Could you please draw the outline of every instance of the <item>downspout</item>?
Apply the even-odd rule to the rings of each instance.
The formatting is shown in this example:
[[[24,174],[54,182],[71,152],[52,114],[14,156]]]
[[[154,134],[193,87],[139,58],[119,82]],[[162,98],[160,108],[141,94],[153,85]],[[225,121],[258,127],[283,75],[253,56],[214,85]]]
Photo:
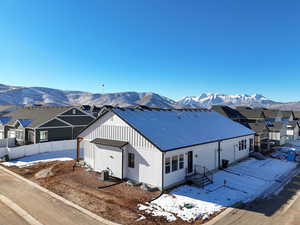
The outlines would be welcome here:
[[[218,151],[217,149],[218,155],[218,168],[221,169],[221,156],[220,154],[221,150],[221,146],[220,148],[221,144],[221,141],[218,141]]]
[[[162,152],[162,192],[164,189],[164,164],[165,156],[165,152]]]

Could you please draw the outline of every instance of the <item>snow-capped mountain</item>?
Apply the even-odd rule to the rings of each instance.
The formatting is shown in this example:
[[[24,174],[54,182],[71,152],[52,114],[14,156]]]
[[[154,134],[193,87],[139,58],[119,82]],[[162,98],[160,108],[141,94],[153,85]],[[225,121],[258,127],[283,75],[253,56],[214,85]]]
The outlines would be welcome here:
[[[248,95],[244,94],[232,95],[221,94],[211,93],[204,93],[199,96],[189,96],[185,97],[178,101],[179,104],[181,104],[192,107],[203,107],[208,108],[213,105],[221,104],[223,105],[234,106],[241,105],[250,106],[254,107],[263,106],[274,104],[279,104],[279,103],[268,99],[262,95],[258,94]]]
[[[16,104],[20,105],[37,104],[60,105],[80,105],[84,104],[105,105],[111,105],[124,107],[128,106],[141,105],[146,105],[151,107],[155,107],[168,108],[177,107],[178,103],[170,99],[151,92],[126,92],[103,94],[95,94],[87,92],[73,91],[66,91],[55,89],[40,87],[23,87],[11,86],[0,84],[0,104]]]
[[[276,102],[258,94],[250,95],[243,94],[232,95],[208,93],[204,93],[199,96],[193,96],[185,97],[178,101],[175,101],[171,99],[152,92],[125,92],[102,94],[97,94],[79,91],[67,91],[42,87],[28,87],[12,86],[0,84],[0,104],[15,104],[20,105],[37,104],[60,105],[81,105],[86,104],[102,106],[103,105],[110,105],[122,107],[140,105],[144,105],[152,107],[171,108],[196,107],[209,108],[213,105],[220,104],[234,107],[240,105],[256,107],[266,107],[290,109],[300,109],[300,102],[288,103],[284,103]]]

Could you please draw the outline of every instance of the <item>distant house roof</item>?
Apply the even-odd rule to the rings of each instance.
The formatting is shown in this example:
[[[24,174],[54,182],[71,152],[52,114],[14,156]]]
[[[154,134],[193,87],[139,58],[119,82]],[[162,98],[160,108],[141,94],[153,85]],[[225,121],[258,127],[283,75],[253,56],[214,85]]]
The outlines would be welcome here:
[[[265,117],[264,112],[259,109],[246,107],[240,108],[242,107],[237,107],[237,111],[242,115],[248,119],[264,119]]]
[[[298,121],[289,121],[287,125],[294,128],[297,126],[299,127],[299,125]]]
[[[266,125],[264,121],[260,122],[250,123],[248,123],[249,128],[253,130],[257,133],[261,133],[265,131],[263,130],[268,130],[268,126]]]
[[[285,119],[289,119],[291,116],[295,117],[293,111],[281,111],[282,118]]]
[[[10,117],[11,119],[7,124],[7,125],[12,126],[16,123],[14,122],[19,121],[23,127],[29,127],[34,128],[54,118],[58,115],[74,107],[59,107],[43,106],[41,107],[23,107],[9,113],[5,114],[6,117]]]
[[[216,112],[209,110],[195,110],[191,109],[179,110],[175,109],[163,110],[151,110],[127,109],[113,108],[111,111],[117,115],[146,138],[154,145],[163,151],[186,147],[238,137],[254,134],[255,132],[238,123],[231,120],[223,116]]]
[[[264,109],[262,110],[264,113],[266,118],[269,119],[274,119],[279,116],[281,116],[280,110],[274,109]]]
[[[211,108],[212,110],[217,112],[233,120],[239,120],[246,119],[246,117],[244,116],[238,111],[228,106],[220,105],[213,105]]]
[[[271,131],[275,131],[278,132],[286,126],[284,123],[280,122],[273,122],[271,126],[269,126],[269,130]]]
[[[0,117],[0,124],[4,125],[8,123],[11,119],[11,117]]]
[[[300,119],[300,111],[293,111],[294,114],[296,119]]]
[[[122,141],[107,139],[97,138],[93,140],[92,139],[91,143],[107,146],[117,147],[119,148],[123,147],[129,143],[127,142]]]

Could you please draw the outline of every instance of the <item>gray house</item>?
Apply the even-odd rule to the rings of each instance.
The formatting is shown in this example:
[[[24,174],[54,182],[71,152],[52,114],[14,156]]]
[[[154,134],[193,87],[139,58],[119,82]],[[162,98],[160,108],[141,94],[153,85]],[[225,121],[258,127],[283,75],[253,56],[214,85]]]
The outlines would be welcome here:
[[[83,129],[96,118],[76,107],[57,107],[43,106],[41,107],[23,107],[1,116],[0,119],[0,138],[15,138],[18,145],[30,144],[50,141],[67,140],[74,139],[82,129]]]

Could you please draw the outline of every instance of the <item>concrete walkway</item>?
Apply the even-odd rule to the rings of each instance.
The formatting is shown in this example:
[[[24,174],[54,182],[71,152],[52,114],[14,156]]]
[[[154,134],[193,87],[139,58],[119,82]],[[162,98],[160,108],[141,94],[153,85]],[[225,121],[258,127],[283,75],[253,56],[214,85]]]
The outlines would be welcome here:
[[[55,198],[22,180],[0,169],[0,193],[4,196],[9,199],[20,208],[28,213],[32,217],[36,220],[45,225],[103,225],[100,222],[72,207]],[[11,209],[2,202],[0,202],[0,224],[11,224],[18,225],[29,224],[19,216]],[[1,220],[7,220],[3,222]]]
[[[229,214],[225,215],[218,220],[214,225],[251,225],[255,224],[260,225],[300,225],[300,174],[296,175],[290,183],[280,192],[278,196],[274,196],[269,199],[263,199],[257,200],[252,203],[248,205],[244,208],[232,210]]]

